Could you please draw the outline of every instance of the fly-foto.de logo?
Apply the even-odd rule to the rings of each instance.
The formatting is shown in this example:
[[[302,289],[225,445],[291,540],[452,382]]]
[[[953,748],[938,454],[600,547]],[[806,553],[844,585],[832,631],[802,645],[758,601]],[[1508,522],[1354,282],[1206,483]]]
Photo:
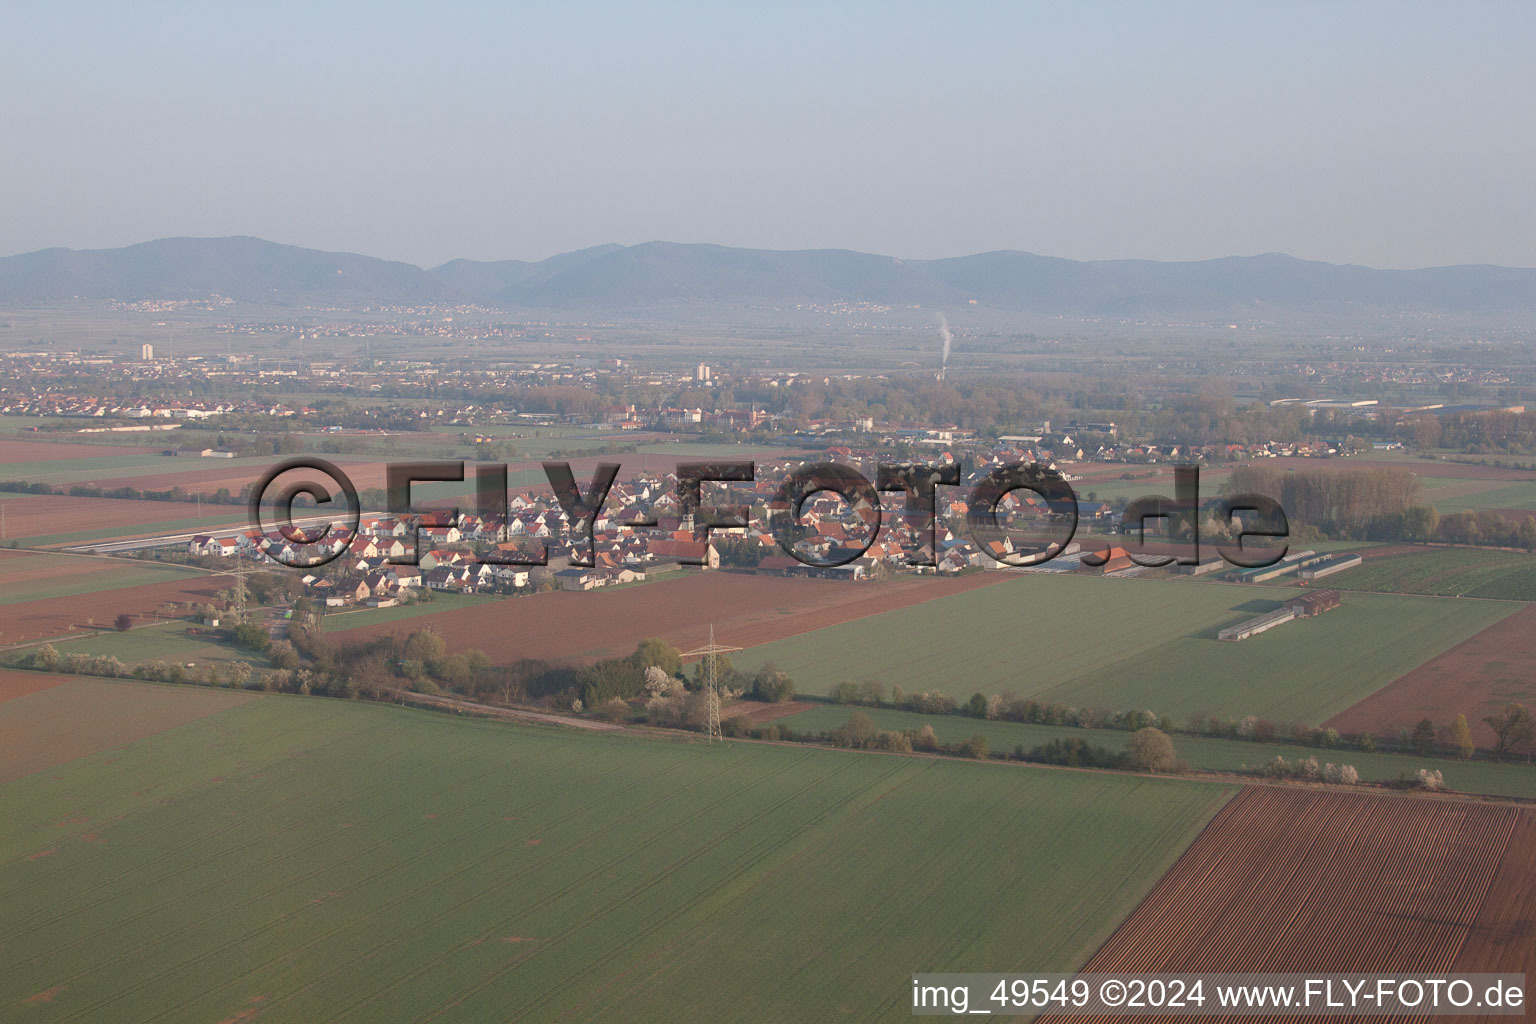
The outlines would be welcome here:
[[[803,464],[771,478],[776,484],[758,521],[783,552],[805,566],[823,569],[846,565],[864,556],[882,531],[882,493],[903,495],[899,512],[917,542],[904,556],[909,567],[936,566],[942,487],[964,488],[964,538],[986,557],[1009,567],[1041,566],[1072,548],[1088,566],[1104,565],[1118,547],[1133,564],[1150,567],[1197,564],[1202,558],[1201,519],[1218,527],[1218,538],[1207,545],[1233,566],[1252,568],[1275,564],[1286,555],[1290,524],[1276,500],[1260,494],[1223,495],[1204,505],[1199,494],[1199,466],[1175,466],[1175,496],[1149,495],[1131,500],[1120,516],[1113,546],[1102,537],[1074,546],[1082,514],[1077,494],[1060,471],[1037,462],[1012,462],[990,466],[966,484],[961,462],[879,464],[873,481],[859,469],[841,462]],[[356,485],[342,469],[322,458],[298,457],[273,466],[250,490],[249,514],[258,549],[275,561],[296,568],[316,568],[341,556],[358,536],[363,513]],[[465,482],[467,464],[461,460],[393,462],[386,466],[385,511],[400,549],[385,556],[390,564],[418,565],[421,542],[459,537],[459,509],[421,509],[412,498],[414,484]],[[707,547],[714,531],[746,530],[753,526],[752,505],[705,503],[704,484],[759,484],[754,461],[678,462],[669,515]],[[618,462],[600,462],[584,486],[567,461],[542,463],[573,566],[593,566],[597,528],[622,467]],[[509,509],[508,466],[495,463],[473,463],[477,533],[505,539],[515,518]],[[864,524],[862,535],[830,549],[815,543],[819,530],[805,518],[806,502],[823,492],[838,495]],[[547,532],[529,545],[502,544],[466,558],[470,564],[547,565],[554,534]],[[661,519],[631,508],[621,527],[633,531],[659,527]],[[1161,533],[1164,542],[1149,543],[1148,533]],[[704,564],[701,558],[684,558],[683,564]]]

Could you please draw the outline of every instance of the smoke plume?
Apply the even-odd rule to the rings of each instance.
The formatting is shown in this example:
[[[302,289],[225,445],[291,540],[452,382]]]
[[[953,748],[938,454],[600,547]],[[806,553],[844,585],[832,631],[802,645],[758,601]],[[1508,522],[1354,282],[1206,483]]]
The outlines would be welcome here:
[[[941,367],[938,379],[942,381],[944,378],[951,347],[952,333],[944,313],[939,312],[939,325],[942,341]]]

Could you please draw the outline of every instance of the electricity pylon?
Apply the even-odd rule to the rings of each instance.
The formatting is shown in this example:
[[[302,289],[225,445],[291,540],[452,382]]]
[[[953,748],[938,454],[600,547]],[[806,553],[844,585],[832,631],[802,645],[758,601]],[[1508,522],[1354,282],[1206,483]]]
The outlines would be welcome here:
[[[709,630],[709,642],[707,646],[683,653],[684,657],[703,655],[704,686],[707,714],[706,732],[709,742],[718,739],[723,740],[720,717],[720,699],[717,672],[717,655],[740,650],[743,648],[715,644],[713,624]]]

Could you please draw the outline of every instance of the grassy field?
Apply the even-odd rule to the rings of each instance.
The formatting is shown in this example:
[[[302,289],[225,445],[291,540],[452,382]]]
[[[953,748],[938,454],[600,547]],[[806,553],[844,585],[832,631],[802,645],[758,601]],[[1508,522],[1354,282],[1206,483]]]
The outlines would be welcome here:
[[[108,541],[133,537],[162,536],[197,533],[246,526],[249,522],[248,514],[236,511],[227,511],[228,506],[215,506],[201,518],[180,518],[126,527],[121,526],[41,535],[29,538],[24,542],[29,546],[54,548],[87,545],[93,541]]]
[[[154,661],[202,665],[210,662],[221,667],[239,660],[256,667],[269,667],[269,661],[265,656],[210,638],[187,635],[188,624],[180,620],[136,628],[126,632],[106,632],[98,636],[55,644],[56,649],[62,654],[76,653],[96,657],[114,656],[130,667]],[[25,647],[9,653],[10,663],[16,664],[33,650]]]
[[[1435,507],[1443,514],[1469,510],[1488,509],[1536,509],[1536,479],[1529,482],[1442,477],[1427,477],[1424,481],[1424,500]]]
[[[0,1005],[19,1007],[24,1020],[386,1020],[907,1020],[911,970],[1069,970],[1087,958],[1233,791],[1210,784],[759,745],[719,745],[497,724],[384,706],[269,696],[0,787]]]
[[[753,668],[771,660],[793,677],[802,693],[826,694],[840,681],[876,680],[911,693],[934,689],[962,698],[973,692],[1018,694],[1078,706],[1146,709],[1179,717],[1195,711],[1317,723],[1341,711],[1436,654],[1517,609],[1516,604],[1371,594],[1349,594],[1341,608],[1312,620],[1293,622],[1238,643],[1216,641],[1219,628],[1277,607],[1293,590],[1173,581],[1109,579],[1060,574],[1021,574],[1018,580],[763,645],[732,656],[735,666]]]
[[[1337,588],[1384,592],[1531,601],[1536,601],[1536,557],[1520,552],[1451,548],[1426,548],[1422,550],[1373,559],[1360,566],[1329,577],[1324,585]]]
[[[165,472],[175,468],[169,464],[176,461],[158,454],[126,452],[120,455],[85,457],[70,457],[68,446],[60,444],[58,459],[13,463],[0,463],[0,480],[24,480],[32,482],[66,483],[79,483],[92,476],[128,475],[135,469]],[[207,460],[199,459],[195,468],[207,468]],[[147,443],[140,439],[138,443]]]
[[[1279,755],[1291,761],[1315,756],[1319,761],[1355,765],[1364,781],[1393,781],[1405,772],[1411,776],[1421,767],[1442,769],[1449,787],[1469,793],[1536,799],[1536,768],[1522,763],[1461,762],[1386,753],[1364,753],[1351,749],[1328,750],[1284,744],[1262,744],[1236,740],[1174,735],[1178,755],[1196,769],[1214,771],[1235,771],[1264,764]],[[1123,749],[1130,733],[1114,730],[1094,730],[979,719],[953,715],[927,715],[890,709],[819,705],[802,712],[776,720],[775,724],[810,733],[824,732],[845,724],[856,709],[869,715],[880,728],[898,730],[930,725],[941,743],[961,742],[977,732],[987,736],[991,753],[1009,753],[1021,744],[1026,750],[1053,740],[1074,738],[1118,751]]]
[[[442,592],[435,595],[435,599],[429,602],[385,608],[368,608],[344,611],[331,611],[322,618],[321,623],[323,631],[339,631],[358,627],[404,620],[424,615],[483,604],[501,599],[490,595],[468,595]]]

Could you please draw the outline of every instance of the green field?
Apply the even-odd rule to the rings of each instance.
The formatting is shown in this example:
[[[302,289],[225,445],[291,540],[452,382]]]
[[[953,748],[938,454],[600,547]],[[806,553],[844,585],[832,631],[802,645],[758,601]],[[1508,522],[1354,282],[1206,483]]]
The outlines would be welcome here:
[[[154,453],[124,453],[119,455],[80,457],[71,457],[67,446],[60,444],[58,458],[45,461],[33,461],[17,463],[0,463],[0,480],[24,480],[32,482],[77,483],[94,476],[127,475],[136,469],[146,473],[171,471],[176,460]],[[200,459],[196,468],[207,468],[207,460]],[[139,444],[151,443],[140,439]],[[228,460],[220,465],[229,465]]]
[[[227,642],[187,634],[188,623],[180,620],[135,628],[126,632],[109,632],[90,638],[54,644],[61,654],[82,654],[94,657],[115,657],[130,667],[154,661],[200,665],[212,663],[222,666],[235,661],[242,661],[260,668],[268,667],[269,663],[265,655],[245,650]],[[23,648],[11,653],[11,663],[19,663],[21,658],[32,653],[31,649]]]
[[[110,752],[93,755],[0,786],[0,1001],[16,1020],[540,1020],[907,1020],[912,970],[1069,970],[1085,961],[1234,790],[1195,782],[735,743],[724,745],[505,725],[385,706],[268,696]]]
[[[1490,480],[1460,477],[1441,477],[1427,476],[1424,480],[1424,501],[1434,506],[1443,514],[1469,510],[1492,509],[1536,509],[1536,479],[1529,481]]]
[[[472,595],[438,592],[433,601],[385,608],[369,608],[341,611],[329,611],[321,620],[322,631],[340,631],[365,626],[404,620],[420,616],[507,599],[488,595]]]
[[[180,518],[140,524],[129,527],[122,526],[28,537],[25,541],[28,546],[43,547],[86,546],[93,541],[109,541],[135,537],[165,536],[196,533],[241,526],[250,522],[247,514],[228,510],[230,506],[210,506],[202,518]],[[169,510],[177,506],[168,505]]]
[[[1456,548],[1426,548],[1417,551],[1371,559],[1360,566],[1329,577],[1321,585],[1342,589],[1511,600],[1536,601],[1536,556],[1518,552]]]
[[[1174,734],[1178,755],[1197,771],[1236,771],[1260,766],[1278,756],[1293,760],[1315,757],[1320,761],[1354,765],[1364,781],[1394,781],[1405,771],[1411,777],[1421,766],[1443,770],[1448,787],[1468,793],[1536,799],[1536,768],[1522,763],[1462,762],[1385,753],[1363,753],[1353,749],[1328,750],[1285,744],[1264,744],[1235,740]],[[1026,750],[1053,740],[1074,738],[1117,751],[1122,750],[1130,733],[1117,730],[1094,730],[1002,721],[991,721],[956,715],[929,715],[883,708],[859,708],[837,705],[817,705],[797,714],[776,720],[774,724],[813,734],[828,731],[846,723],[854,710],[863,711],[882,729],[901,730],[931,725],[940,743],[958,743],[978,732],[986,735],[992,754],[1008,754],[1021,744]]]
[[[911,693],[934,689],[962,698],[974,692],[1015,694],[1082,707],[1141,708],[1180,718],[1195,710],[1239,717],[1252,714],[1279,722],[1320,722],[1342,711],[1429,658],[1518,609],[1517,604],[1372,594],[1349,594],[1341,608],[1314,619],[1292,622],[1238,643],[1215,640],[1219,628],[1278,607],[1291,590],[1189,582],[1101,578],[1064,574],[1020,574],[1018,579],[755,647],[731,657],[736,667],[755,668],[770,660],[789,673],[802,693],[827,694],[840,681],[876,680]]]

